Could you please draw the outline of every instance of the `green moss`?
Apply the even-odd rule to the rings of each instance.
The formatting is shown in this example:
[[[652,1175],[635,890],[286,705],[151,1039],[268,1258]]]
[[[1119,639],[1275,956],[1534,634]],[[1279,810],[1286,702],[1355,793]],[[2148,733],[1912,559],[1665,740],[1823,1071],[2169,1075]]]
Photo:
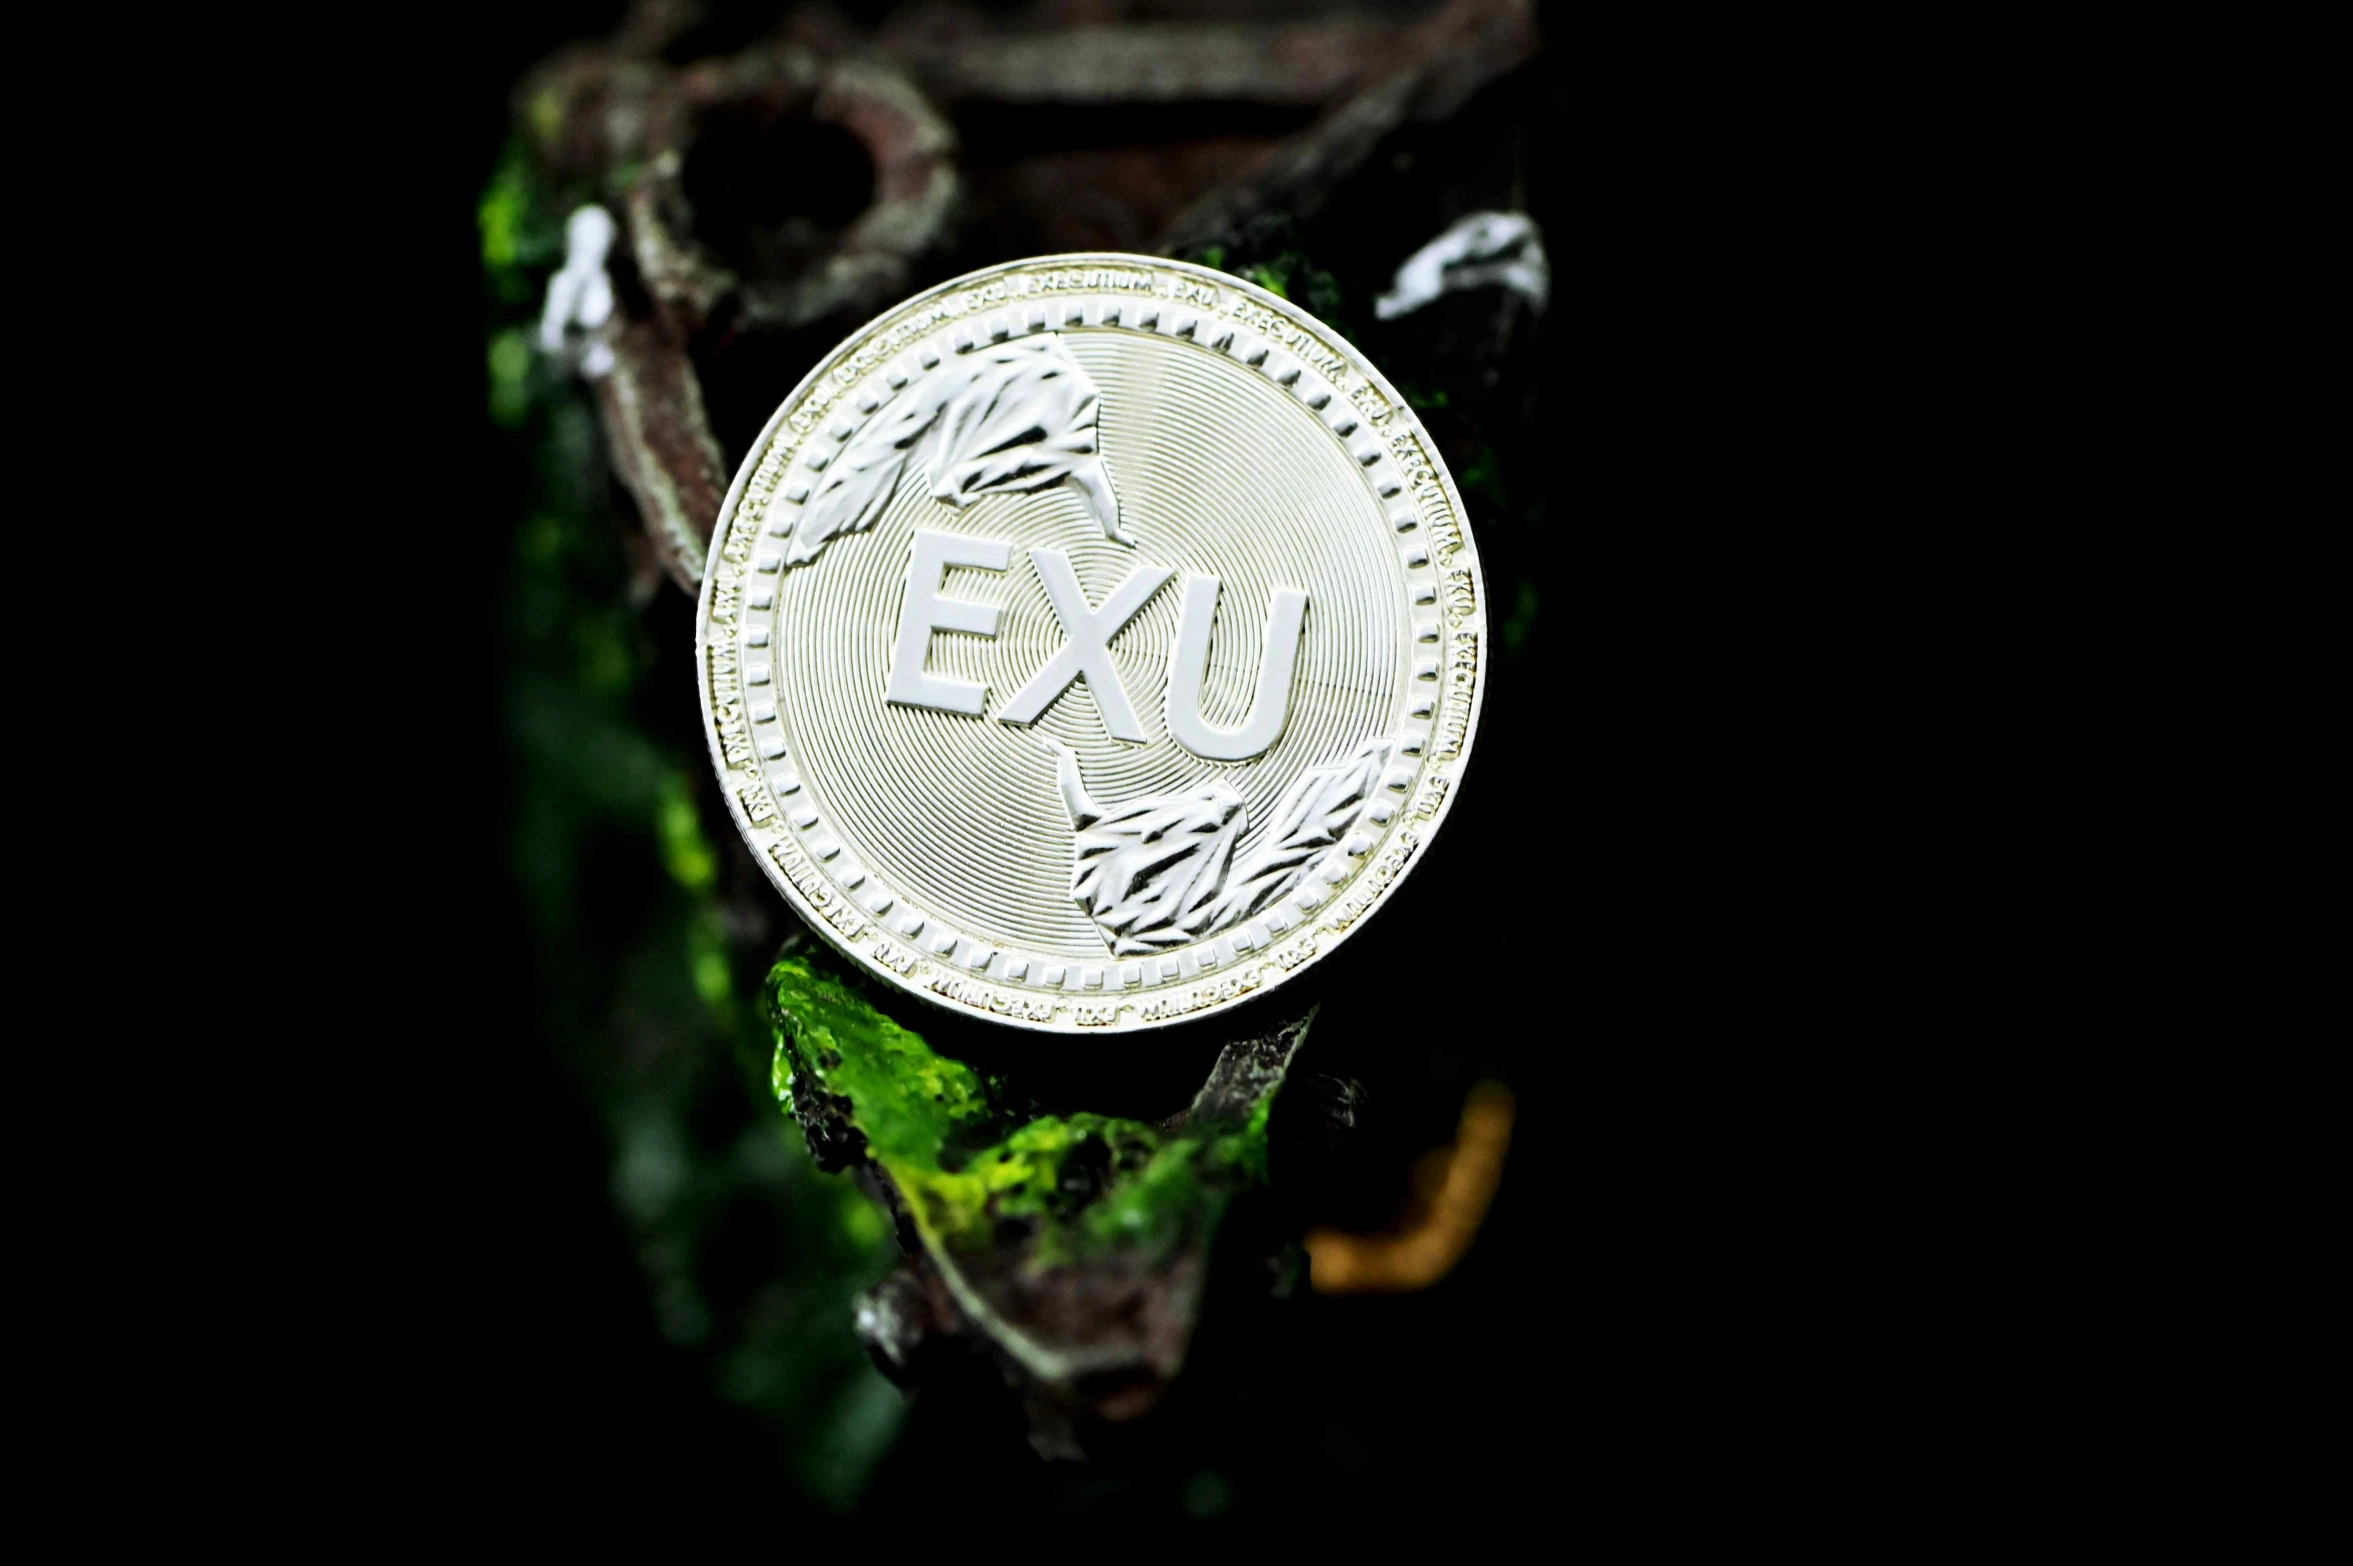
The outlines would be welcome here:
[[[1112,1189],[1085,1216],[1086,1237],[1097,1244],[1127,1244],[1158,1251],[1176,1242],[1191,1222],[1204,1215],[1215,1194],[1204,1177],[1205,1145],[1196,1138],[1178,1138],[1161,1147],[1136,1176]]]
[[[662,777],[656,813],[656,826],[664,865],[673,880],[689,891],[703,891],[715,882],[717,867],[716,853],[701,827],[694,803],[683,777],[675,772]]]
[[[658,719],[680,689],[693,653],[651,630],[611,495],[591,391],[535,347],[540,302],[562,254],[561,218],[596,188],[558,185],[526,152],[507,161],[483,193],[484,390],[513,434],[495,472],[522,507],[507,565],[505,715],[514,819],[505,876],[490,866],[485,886],[512,883],[522,897],[536,1004],[530,1018],[565,1086],[592,1110],[612,1148],[615,1214],[642,1275],[648,1318],[679,1355],[674,1368],[767,1424],[790,1488],[834,1509],[849,1507],[900,1418],[901,1396],[869,1363],[846,1328],[856,1295],[898,1260],[892,1222],[854,1183],[823,1172],[802,1138],[777,1123],[769,1075],[774,1041],[755,1000],[773,948],[726,905],[718,834],[730,831],[720,795],[685,785],[710,765],[691,729]]]
[[[845,1238],[860,1251],[873,1251],[890,1238],[889,1221],[885,1214],[851,1182],[837,1183],[837,1216]]]
[[[1298,226],[1288,215],[1275,215],[1265,220],[1254,220],[1238,239],[1236,251],[1221,245],[1200,247],[1190,257],[1194,262],[1242,278],[1282,298],[1295,301],[1345,339],[1354,340],[1354,334],[1344,315],[1342,292],[1333,274],[1315,265],[1299,246]]]
[[[487,369],[489,384],[489,412],[494,422],[504,428],[513,428],[521,424],[528,414],[531,400],[532,347],[529,334],[520,328],[498,332],[490,340],[487,352]]]
[[[477,204],[477,223],[485,277],[494,295],[506,304],[524,304],[537,297],[539,276],[559,265],[563,249],[562,221],[553,194],[544,188],[521,144],[510,142]]]
[[[892,1179],[927,1243],[949,1251],[1022,1246],[1031,1267],[1046,1267],[1126,1247],[1156,1254],[1213,1225],[1231,1195],[1265,1179],[1269,1093],[1242,1126],[1174,1137],[1147,1123],[1094,1114],[1024,1115],[1005,1108],[1003,1085],[931,1050],[922,1038],[881,1014],[861,993],[798,953],[777,963],[770,975],[770,998],[778,1045],[772,1078],[780,1102],[814,1089],[847,1104],[847,1120],[865,1136],[868,1157]]]
[[[690,968],[696,990],[706,1004],[716,1008],[724,1006],[734,992],[725,948],[716,940],[705,938],[690,938]]]
[[[1231,272],[1282,298],[1294,300],[1344,337],[1352,336],[1342,319],[1342,292],[1332,274],[1314,265],[1300,250],[1286,248],[1258,263],[1226,268],[1224,250],[1213,247],[1200,253],[1203,264]]]
[[[935,1169],[945,1160],[961,1164],[952,1149],[992,1126],[998,1117],[988,1083],[964,1064],[938,1055],[918,1036],[882,1014],[862,995],[804,954],[782,958],[770,971],[769,994],[780,1059],[788,1058],[794,1084],[850,1100],[854,1122],[877,1157]]]
[[[516,265],[522,193],[502,178],[494,177],[493,183],[485,192],[477,211],[483,266],[494,273]]]

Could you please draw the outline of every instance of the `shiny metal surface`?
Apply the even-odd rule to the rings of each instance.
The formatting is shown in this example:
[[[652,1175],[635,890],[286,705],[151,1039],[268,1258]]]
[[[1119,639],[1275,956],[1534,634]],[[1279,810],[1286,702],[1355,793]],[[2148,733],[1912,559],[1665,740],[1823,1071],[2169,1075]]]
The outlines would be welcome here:
[[[1155,1027],[1236,1004],[1301,972],[1377,907],[1431,839],[1475,730],[1483,687],[1484,591],[1458,492],[1409,408],[1348,343],[1292,305],[1226,274],[1157,258],[1086,254],[1023,261],[955,280],[890,310],[842,344],[785,400],[734,479],[714,535],[698,617],[698,670],[713,759],[732,814],[771,878],[813,927],[874,974],[927,1000],[1017,1026],[1071,1033]]]

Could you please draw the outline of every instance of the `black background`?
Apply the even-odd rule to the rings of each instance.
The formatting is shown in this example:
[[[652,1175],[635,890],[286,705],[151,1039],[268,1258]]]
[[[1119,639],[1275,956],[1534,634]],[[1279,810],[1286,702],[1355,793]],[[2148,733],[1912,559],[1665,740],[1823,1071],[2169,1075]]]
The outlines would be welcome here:
[[[1546,25],[1562,105],[1549,238],[1567,349],[1560,390],[1576,519],[1545,562],[1546,667],[1525,673],[1513,722],[1545,729],[1514,753],[1555,768],[1561,989],[1473,988],[1465,1017],[1527,1039],[1512,1167],[1487,1233],[1446,1289],[1382,1304],[1349,1343],[1301,1343],[1275,1393],[1350,1412],[1366,1450],[1263,1507],[1336,1528],[1430,1519],[1472,1538],[1527,1510],[1559,1528],[1660,1536],[1785,1516],[1837,1519],[1914,1481],[1918,1414],[1947,1404],[1973,1348],[1932,1313],[1975,1289],[1919,1148],[1976,1022],[1966,978],[1940,962],[1952,912],[1922,913],[1921,883],[1951,850],[1917,810],[1923,772],[1948,763],[1918,725],[1944,698],[1914,667],[1903,588],[1934,568],[1909,531],[1953,508],[1943,476],[1906,458],[1932,412],[1890,367],[1938,329],[1902,302],[1905,255],[1869,213],[1895,170],[1745,75],[1738,40],[1638,39],[1552,11]],[[505,850],[496,687],[501,541],[468,538],[477,518],[512,516],[512,471],[484,414],[477,202],[521,68],[597,18],[577,8],[513,6],[422,21],[371,90],[401,114],[378,177],[340,182],[349,234],[391,263],[364,330],[398,349],[347,366],[378,442],[365,472],[340,477],[375,587],[365,600],[373,731],[363,786],[382,799],[367,908],[324,932],[334,1022],[299,1078],[350,1112],[278,1187],[270,1222],[299,1260],[297,1363],[321,1375],[302,1417],[339,1430],[340,1478],[413,1513],[645,1524],[684,1536],[741,1528],[787,1548],[815,1519],[780,1513],[759,1431],[714,1402],[661,1345],[607,1201],[601,1138],[531,1028],[516,907],[483,885]],[[1018,1545],[1047,1500],[1013,1431],[975,1466],[967,1448],[925,1450],[917,1422],[883,1486],[911,1503],[888,1526],[935,1522]],[[354,947],[367,950],[368,1001],[349,1002]],[[1503,797],[1534,784],[1473,778]]]

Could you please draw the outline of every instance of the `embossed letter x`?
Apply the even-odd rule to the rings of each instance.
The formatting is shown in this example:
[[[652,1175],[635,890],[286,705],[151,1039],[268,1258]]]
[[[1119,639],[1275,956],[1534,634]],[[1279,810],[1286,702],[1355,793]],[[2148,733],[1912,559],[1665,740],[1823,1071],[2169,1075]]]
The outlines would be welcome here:
[[[1147,739],[1109,655],[1107,641],[1138,613],[1172,575],[1171,569],[1150,566],[1137,570],[1112,591],[1099,610],[1090,608],[1066,554],[1049,547],[1030,551],[1051,606],[1067,637],[1065,647],[995,714],[1002,721],[1029,725],[1077,678],[1084,676],[1109,733],[1122,740],[1140,743]]]

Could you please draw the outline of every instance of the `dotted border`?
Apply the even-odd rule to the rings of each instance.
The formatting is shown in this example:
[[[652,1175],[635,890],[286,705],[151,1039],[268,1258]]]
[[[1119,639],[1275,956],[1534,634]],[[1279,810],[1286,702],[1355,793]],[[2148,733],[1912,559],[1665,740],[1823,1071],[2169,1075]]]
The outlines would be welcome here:
[[[1412,411],[1353,349],[1333,348],[1319,322],[1239,279],[1155,257],[1044,257],[972,273],[904,302],[851,336],[785,399],[747,458],[722,508],[698,616],[698,679],[714,760],[738,826],[779,888],[819,933],[871,971],[927,1000],[1053,1033],[1127,1032],[1200,1016],[1273,988],[1377,908],[1452,800],[1443,771],[1469,753],[1484,689],[1484,593],[1475,550],[1453,480]],[[1050,330],[1126,330],[1188,342],[1257,370],[1308,408],[1356,462],[1399,540],[1414,639],[1401,726],[1411,766],[1393,766],[1370,815],[1379,834],[1353,834],[1273,909],[1174,953],[1076,964],[985,942],[906,904],[857,862],[802,794],[776,708],[768,630],[730,613],[737,632],[723,648],[708,639],[723,572],[747,609],[769,611],[785,564],[781,547],[826,464],[907,386],[954,355]],[[1099,285],[1051,301],[1034,293],[1003,308],[939,309],[987,289],[1069,270],[1166,275],[1234,301],[1222,312],[1188,292],[1109,292]],[[1326,377],[1237,313],[1243,303],[1364,382],[1381,411],[1361,409]],[[731,672],[757,764],[731,764],[716,713]],[[1467,581],[1468,599],[1447,593],[1418,504],[1422,493],[1442,501],[1452,536],[1439,542],[1449,576]],[[1457,749],[1442,759],[1432,754],[1449,675],[1468,691]],[[1428,470],[1412,496],[1392,442],[1410,441]],[[1456,644],[1470,643],[1471,663],[1448,670],[1449,619]],[[1350,892],[1369,864],[1376,879]]]

